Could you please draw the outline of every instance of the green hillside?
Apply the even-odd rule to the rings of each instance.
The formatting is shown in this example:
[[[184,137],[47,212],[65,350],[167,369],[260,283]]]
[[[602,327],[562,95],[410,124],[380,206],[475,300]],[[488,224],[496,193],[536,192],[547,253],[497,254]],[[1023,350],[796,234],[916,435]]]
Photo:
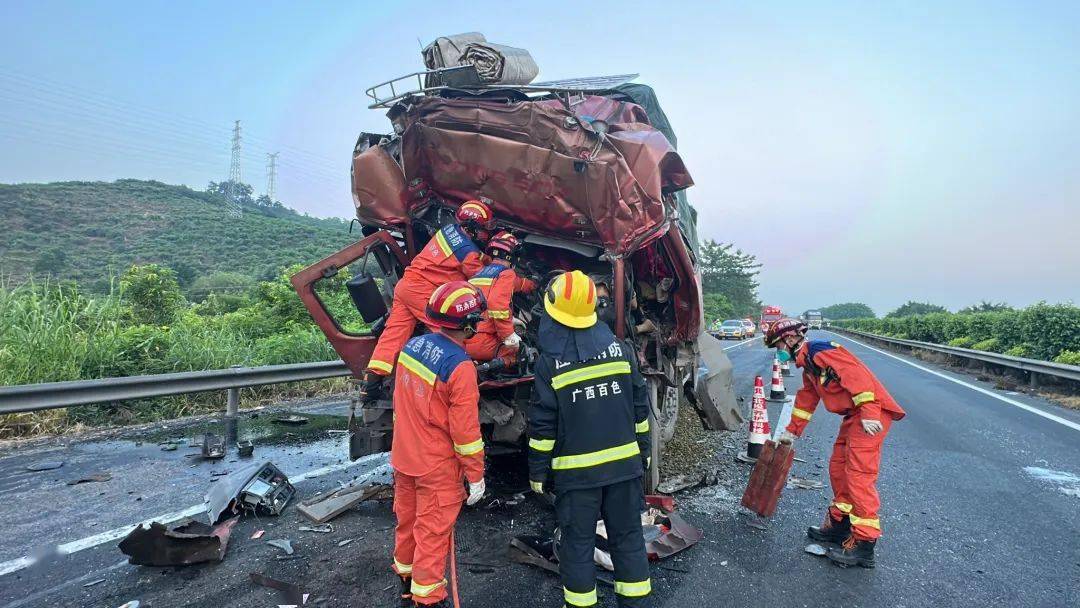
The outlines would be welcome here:
[[[184,187],[151,181],[121,180],[114,182],[63,182],[44,184],[0,185],[0,276],[18,282],[30,275],[50,275],[63,279],[76,279],[81,286],[96,291],[105,291],[110,277],[119,275],[132,264],[158,263],[175,269],[183,284],[190,284],[196,277],[226,270],[264,279],[274,277],[283,266],[313,262],[357,239],[349,234],[346,220],[309,218],[284,208],[245,207],[241,218],[230,217],[222,197]]]

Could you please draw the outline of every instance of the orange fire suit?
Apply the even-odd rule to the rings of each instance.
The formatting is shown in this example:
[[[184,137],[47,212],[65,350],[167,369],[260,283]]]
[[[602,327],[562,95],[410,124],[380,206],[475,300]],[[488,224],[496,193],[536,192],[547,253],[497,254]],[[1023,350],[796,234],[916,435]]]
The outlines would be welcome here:
[[[476,484],[484,476],[484,450],[478,418],[479,394],[475,367],[460,344],[440,332],[415,337],[407,343],[398,358],[394,397],[394,416],[391,458],[395,481],[394,510],[397,519],[393,569],[399,575],[410,579],[414,602],[431,605],[447,597],[445,568],[452,531],[465,496],[464,479]]]
[[[477,325],[477,333],[465,343],[466,351],[471,358],[478,361],[489,361],[501,353],[504,363],[509,366],[516,362],[518,347],[504,346],[503,342],[514,333],[512,310],[512,295],[518,292],[530,292],[536,289],[536,283],[526,278],[518,277],[515,271],[504,262],[496,261],[486,266],[468,281],[483,291],[488,306],[486,317]]]
[[[448,224],[439,230],[413,259],[395,288],[391,311],[384,328],[368,363],[368,369],[382,375],[387,375],[392,371],[398,353],[412,334],[418,321],[423,322],[425,318],[425,308],[429,298],[436,288],[451,281],[468,279],[483,268],[482,254],[470,237],[456,224]]]
[[[831,458],[829,471],[834,498],[829,510],[834,521],[849,515],[854,537],[861,540],[873,540],[881,536],[879,513],[880,502],[875,483],[878,475],[883,442],[893,422],[902,418],[906,414],[880,382],[858,358],[835,342],[821,341],[806,341],[795,356],[796,365],[803,369],[803,386],[796,395],[791,421],[786,430],[796,436],[801,436],[820,400],[827,410],[844,416]],[[861,426],[861,420],[879,420],[884,428],[871,437]]]

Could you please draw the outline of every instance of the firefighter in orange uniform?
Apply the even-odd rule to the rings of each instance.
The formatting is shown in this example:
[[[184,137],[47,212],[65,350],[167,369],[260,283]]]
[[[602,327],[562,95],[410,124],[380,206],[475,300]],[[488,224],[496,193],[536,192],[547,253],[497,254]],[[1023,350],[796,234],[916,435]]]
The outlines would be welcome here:
[[[535,291],[536,283],[527,278],[519,277],[512,267],[513,262],[520,245],[519,241],[510,231],[500,231],[491,238],[485,250],[492,261],[468,281],[479,288],[484,295],[488,306],[487,317],[477,326],[477,334],[465,342],[466,351],[473,360],[485,362],[477,369],[482,372],[493,372],[515,364],[520,344],[520,338],[515,331],[513,323],[512,298],[514,293]]]
[[[829,472],[834,497],[823,525],[809,527],[806,534],[815,541],[841,544],[840,549],[830,548],[826,556],[840,566],[857,565],[868,568],[874,567],[874,550],[881,531],[878,512],[880,501],[875,484],[878,474],[883,443],[892,423],[904,417],[905,413],[880,382],[858,358],[835,342],[806,339],[807,325],[794,319],[781,319],[770,326],[765,335],[765,346],[776,348],[781,361],[793,360],[803,371],[803,386],[796,395],[791,421],[781,436],[780,442],[789,443],[802,434],[821,400],[827,410],[844,416],[830,461]]]
[[[381,391],[383,379],[393,370],[397,355],[413,333],[416,323],[424,320],[424,307],[437,287],[452,281],[465,281],[484,268],[482,253],[476,242],[485,243],[494,224],[494,217],[490,206],[479,200],[471,200],[462,204],[456,213],[457,223],[448,224],[439,229],[420,252],[413,258],[395,289],[391,311],[368,364],[362,392],[365,400],[375,400]]]
[[[394,393],[394,417],[391,459],[395,480],[394,512],[397,517],[393,569],[402,579],[402,597],[421,605],[437,605],[447,597],[445,567],[453,529],[463,501],[472,506],[484,495],[484,449],[479,426],[477,376],[474,365],[464,350],[463,342],[473,334],[486,306],[483,295],[473,286],[463,281],[454,281],[438,287],[427,302],[425,322],[437,331],[410,339],[397,358],[397,372]],[[464,481],[468,482],[469,492],[466,500]]]

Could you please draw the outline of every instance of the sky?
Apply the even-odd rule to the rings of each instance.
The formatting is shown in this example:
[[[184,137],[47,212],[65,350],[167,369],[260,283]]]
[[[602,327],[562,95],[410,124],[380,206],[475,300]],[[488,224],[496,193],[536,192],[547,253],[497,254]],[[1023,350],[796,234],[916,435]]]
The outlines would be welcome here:
[[[687,193],[699,212],[701,237],[734,243],[763,262],[760,292],[763,301],[794,313],[839,302],[866,302],[881,315],[912,298],[955,309],[986,299],[1022,305],[1080,299],[1080,3],[1032,2],[555,2],[183,2],[6,2],[0,9],[0,183],[143,178],[198,187],[228,178],[231,128],[238,118],[243,126],[243,180],[264,192],[267,152],[279,152],[277,199],[315,216],[351,216],[348,164],[358,133],[389,131],[383,111],[367,109],[367,87],[422,68],[419,49],[436,36],[480,30],[489,40],[530,49],[545,79],[634,72],[655,89],[679,139],[679,149],[697,184]]]

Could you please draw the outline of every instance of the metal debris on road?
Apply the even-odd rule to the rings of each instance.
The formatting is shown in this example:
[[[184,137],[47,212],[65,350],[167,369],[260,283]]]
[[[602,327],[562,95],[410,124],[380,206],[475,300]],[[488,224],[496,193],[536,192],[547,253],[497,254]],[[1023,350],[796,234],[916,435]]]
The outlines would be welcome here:
[[[701,485],[704,480],[704,475],[681,475],[670,478],[663,481],[657,485],[656,491],[663,494],[672,494]]]
[[[105,482],[112,479],[112,475],[107,472],[98,472],[100,473],[95,473],[76,479],[71,480],[67,482],[67,486],[76,485],[84,483],[97,482]]]
[[[808,553],[814,555],[821,556],[825,556],[827,552],[826,548],[818,544],[809,544],[803,549]]]
[[[135,565],[158,566],[174,566],[187,565],[211,561],[222,561],[226,552],[229,538],[238,518],[232,518],[216,526],[211,526],[198,521],[188,520],[171,529],[158,522],[152,522],[148,528],[141,525],[132,530],[119,544],[120,550],[129,557],[128,563]]]
[[[175,451],[179,448],[177,443],[167,443],[162,444],[161,451]]]
[[[226,447],[225,439],[214,434],[210,433],[204,433],[201,449],[201,456],[205,459],[218,459],[225,457]]]
[[[290,484],[286,475],[269,461],[248,465],[221,479],[222,483],[214,485],[205,497],[205,501],[210,521],[217,522],[225,512],[235,513],[242,511],[259,512],[278,516],[295,494],[295,488]]]
[[[260,538],[265,534],[265,530],[260,529],[260,530],[255,531],[250,537],[252,540],[256,540]]]
[[[253,455],[254,450],[254,446],[252,440],[241,440],[243,441],[238,441],[236,445],[238,454],[241,457],[249,457]]]
[[[299,531],[306,531],[320,533],[332,533],[334,529],[331,523],[324,524],[315,526],[299,526]]]
[[[99,579],[88,582],[84,584],[83,583],[83,587],[90,587],[102,583],[106,581],[106,579],[102,578],[103,579]]]
[[[309,418],[297,415],[281,416],[274,419],[274,422],[289,425],[303,425],[308,423]]]
[[[746,524],[750,527],[760,530],[767,530],[767,519],[756,514],[752,513],[746,518]]]
[[[820,481],[797,477],[790,477],[787,482],[787,487],[794,487],[804,489],[820,489],[824,488],[824,483]]]
[[[48,471],[57,469],[63,466],[64,462],[62,461],[41,461],[32,463],[26,466],[26,471],[37,472]]]
[[[278,591],[284,604],[296,606],[305,605],[310,594],[301,592],[298,585],[271,578],[259,573],[251,572],[249,575],[251,581],[258,585],[273,589]]]
[[[302,502],[298,508],[299,512],[316,524],[325,523],[361,502],[372,499],[380,499],[392,496],[392,487],[386,484],[378,483],[365,483],[363,484],[346,486],[325,492]]]
[[[294,551],[289,539],[275,539],[273,540],[266,541],[266,545],[267,544],[274,547],[279,548],[285,551],[286,555],[292,555]]]
[[[349,538],[351,539],[346,539],[338,542],[337,545],[338,547],[342,547],[347,545],[355,540],[357,540],[353,538]]]
[[[132,600],[118,607],[119,608],[139,608],[142,603],[138,600]]]

